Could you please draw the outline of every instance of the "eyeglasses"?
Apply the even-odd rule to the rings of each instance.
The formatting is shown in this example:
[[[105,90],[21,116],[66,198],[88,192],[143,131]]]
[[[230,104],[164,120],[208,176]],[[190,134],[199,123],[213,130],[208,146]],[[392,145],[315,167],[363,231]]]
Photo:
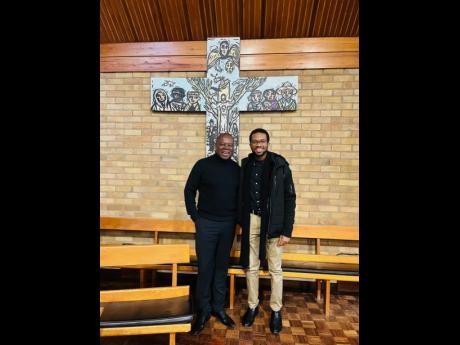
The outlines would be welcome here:
[[[251,140],[250,144],[251,143],[253,145],[262,144],[266,144],[267,142],[267,140],[263,139],[265,140]]]

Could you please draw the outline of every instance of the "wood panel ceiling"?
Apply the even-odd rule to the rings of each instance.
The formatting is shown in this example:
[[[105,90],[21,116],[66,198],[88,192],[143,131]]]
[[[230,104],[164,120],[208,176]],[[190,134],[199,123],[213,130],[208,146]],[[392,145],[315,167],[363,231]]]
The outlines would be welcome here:
[[[298,38],[309,37],[359,37],[359,0],[100,0],[100,43],[154,42],[177,41],[202,41],[210,37],[238,36],[242,39]]]

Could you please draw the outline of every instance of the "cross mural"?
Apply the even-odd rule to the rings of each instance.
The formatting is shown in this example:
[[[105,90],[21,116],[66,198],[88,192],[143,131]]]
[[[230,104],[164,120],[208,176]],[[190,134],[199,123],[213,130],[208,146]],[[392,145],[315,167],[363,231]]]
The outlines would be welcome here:
[[[151,111],[181,112],[206,112],[206,157],[213,154],[215,141],[219,133],[228,132],[235,138],[235,146],[232,159],[238,162],[239,124],[239,111],[296,111],[298,76],[267,77],[253,77],[239,78],[240,62],[240,39],[236,37],[228,37],[224,38],[207,38],[207,78],[151,78]]]

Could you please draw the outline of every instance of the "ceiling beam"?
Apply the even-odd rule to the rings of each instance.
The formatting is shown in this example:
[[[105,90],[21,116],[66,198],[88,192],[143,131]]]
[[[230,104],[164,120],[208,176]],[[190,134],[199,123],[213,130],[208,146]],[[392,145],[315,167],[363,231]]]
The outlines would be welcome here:
[[[240,70],[274,70],[297,69],[342,68],[359,68],[359,37],[328,37],[326,38],[298,38],[254,40],[241,40],[241,63]],[[188,42],[160,42],[105,44],[100,44],[100,72],[179,71],[206,71],[206,41],[190,41]]]

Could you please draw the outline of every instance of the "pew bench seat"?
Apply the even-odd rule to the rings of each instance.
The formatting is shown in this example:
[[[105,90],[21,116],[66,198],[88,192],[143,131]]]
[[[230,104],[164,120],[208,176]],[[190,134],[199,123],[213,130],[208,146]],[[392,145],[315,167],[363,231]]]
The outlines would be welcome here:
[[[330,311],[330,285],[331,281],[340,281],[359,282],[359,270],[358,257],[344,259],[347,261],[354,261],[357,263],[325,262],[299,261],[289,260],[283,260],[283,278],[296,280],[307,279],[312,279],[326,282],[325,287],[324,311],[327,317]],[[231,262],[229,266],[228,273],[230,277],[230,292],[229,290],[230,309],[234,308],[235,284],[235,278],[245,276],[245,271],[242,266],[238,263],[239,257],[232,257]],[[191,256],[191,262],[185,265],[178,265],[178,272],[182,273],[197,274],[197,266],[196,257]],[[146,268],[162,271],[170,271],[170,267],[163,265],[155,265]],[[264,270],[261,266],[259,273],[260,276],[270,276],[269,270]],[[323,255],[322,257],[329,257]]]
[[[331,263],[311,262],[285,261],[283,260],[282,268],[284,272],[296,272],[324,274],[359,276],[359,266],[354,264]],[[178,273],[193,272],[197,273],[197,261],[192,258],[190,263],[185,265],[178,265]],[[245,274],[243,267],[238,262],[237,258],[233,258],[233,259],[229,266],[229,273],[240,274]],[[131,268],[144,269],[161,270],[170,272],[171,268],[167,265],[153,265],[149,266],[131,266]],[[265,270],[261,267],[259,271],[268,273],[268,270]]]
[[[185,323],[191,323],[193,317],[192,306],[189,295],[178,297],[154,300],[121,301],[101,303],[102,312],[100,316],[100,327],[102,328],[144,326],[184,324]]]

